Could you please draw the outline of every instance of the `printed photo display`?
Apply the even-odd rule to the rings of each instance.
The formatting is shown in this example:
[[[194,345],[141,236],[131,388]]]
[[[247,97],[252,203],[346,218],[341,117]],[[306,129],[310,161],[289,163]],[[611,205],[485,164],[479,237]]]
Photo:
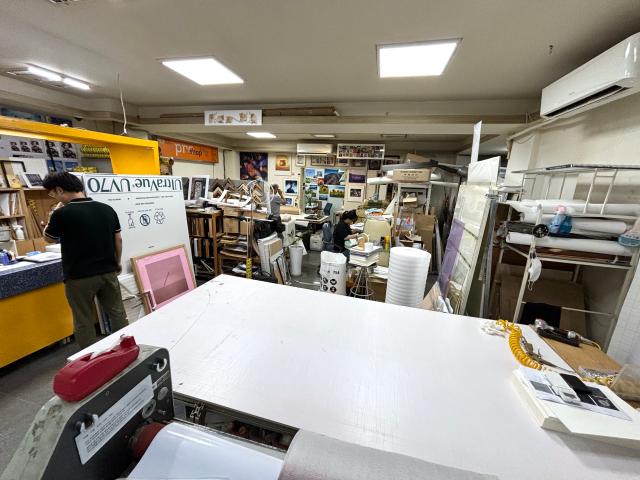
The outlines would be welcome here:
[[[366,183],[366,170],[364,170],[350,169],[348,173],[348,183],[351,184],[362,184]]]
[[[286,174],[286,175],[290,174],[291,166],[291,159],[289,155],[285,154],[276,154],[275,161],[275,169],[277,174]]]
[[[349,186],[347,192],[347,200],[350,201],[362,201],[364,197],[364,186]]]
[[[239,152],[240,162],[240,180],[256,180],[261,179],[267,182],[268,178],[268,154],[265,152]]]
[[[206,198],[208,189],[209,177],[207,176],[203,176],[199,177],[191,177],[190,186],[190,193],[189,200],[197,200],[202,197],[202,198]]]
[[[284,193],[286,194],[293,195],[297,195],[299,191],[298,188],[298,180],[296,179],[285,179],[284,186]]]

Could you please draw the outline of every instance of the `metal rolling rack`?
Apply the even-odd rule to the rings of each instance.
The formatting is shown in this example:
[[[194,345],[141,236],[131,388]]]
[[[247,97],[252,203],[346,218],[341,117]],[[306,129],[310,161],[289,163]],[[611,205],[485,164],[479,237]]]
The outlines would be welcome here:
[[[620,171],[633,171],[640,172],[640,167],[625,165],[590,165],[568,164],[529,170],[513,171],[523,175],[521,195],[525,196],[527,191],[533,193],[539,179],[543,179],[547,182],[542,187],[544,191],[544,200],[548,199],[553,179],[560,177],[560,185],[558,197],[562,199],[568,177],[572,175],[592,174],[582,213],[573,213],[572,217],[582,217],[612,219],[631,221],[636,221],[636,216],[605,214],[615,181]],[[604,348],[608,347],[616,325],[618,317],[636,269],[640,255],[640,248],[636,249],[629,261],[620,260],[618,256],[608,259],[597,260],[588,258],[582,259],[548,253],[540,254],[536,252],[536,238],[532,235],[532,240],[527,253],[509,244],[503,239],[501,240],[498,264],[502,263],[505,248],[527,259],[513,317],[513,322],[518,322],[522,309],[525,291],[529,276],[528,272],[532,259],[533,252],[543,262],[570,264],[574,266],[572,282],[577,281],[581,266],[587,266],[625,270],[626,274],[613,312],[603,312],[591,310],[562,307],[563,309],[607,317],[611,319]],[[589,205],[596,202],[591,202],[597,179],[609,179],[606,194],[598,213],[589,213]],[[542,209],[539,208],[535,224],[542,223]],[[533,182],[530,190],[526,190],[526,184],[529,180]],[[512,210],[510,206],[508,219]]]

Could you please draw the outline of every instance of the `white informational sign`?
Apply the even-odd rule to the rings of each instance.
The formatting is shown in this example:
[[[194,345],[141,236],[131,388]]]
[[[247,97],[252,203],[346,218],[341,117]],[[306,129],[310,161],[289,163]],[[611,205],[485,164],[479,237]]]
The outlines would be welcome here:
[[[480,139],[481,136],[482,120],[474,125],[474,129],[472,146],[471,157],[470,163],[472,164],[478,160]]]
[[[97,201],[108,204],[116,211],[121,225],[123,244],[122,260],[123,274],[132,273],[131,258],[155,252],[179,245],[185,245],[190,259],[190,245],[184,203],[181,177],[163,176],[89,174],[82,175],[86,195]]]
[[[153,399],[153,390],[152,386],[151,375],[147,375],[142,381],[126,394],[121,399],[105,412],[97,418],[91,426],[80,433],[75,439],[80,458],[83,465],[97,452],[135,415],[150,401]]]
[[[236,125],[255,126],[262,125],[262,110],[213,110],[204,112],[204,124],[210,126],[232,126]]]

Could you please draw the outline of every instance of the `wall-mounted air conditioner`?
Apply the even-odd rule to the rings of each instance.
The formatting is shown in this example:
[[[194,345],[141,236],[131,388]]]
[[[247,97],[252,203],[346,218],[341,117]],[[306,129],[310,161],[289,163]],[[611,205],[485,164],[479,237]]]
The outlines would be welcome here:
[[[614,46],[591,60],[543,89],[542,93],[540,113],[543,118],[551,118],[572,112],[583,111],[624,97],[639,91],[640,81],[640,32]]]
[[[297,143],[297,155],[328,155],[332,154],[333,150],[333,144],[301,143]]]

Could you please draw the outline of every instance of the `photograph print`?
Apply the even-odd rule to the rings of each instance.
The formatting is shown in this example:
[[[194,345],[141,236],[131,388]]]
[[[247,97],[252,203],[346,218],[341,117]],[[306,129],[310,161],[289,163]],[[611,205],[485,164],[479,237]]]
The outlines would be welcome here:
[[[239,152],[240,162],[240,180],[261,180],[268,181],[268,154],[265,152]]]
[[[362,184],[366,183],[366,170],[350,169],[348,173],[348,183],[353,184]]]
[[[285,179],[284,184],[284,191],[285,195],[297,195],[299,191],[298,188],[298,180],[296,179]]]
[[[349,186],[347,190],[347,200],[350,201],[362,201],[364,198],[364,186]]]
[[[290,155],[286,154],[276,154],[275,159],[275,168],[276,174],[281,175],[290,175],[291,165],[291,159]]]
[[[190,200],[197,200],[202,197],[203,198],[207,197],[209,178],[208,176],[201,176],[197,177],[191,177],[190,186]]]

